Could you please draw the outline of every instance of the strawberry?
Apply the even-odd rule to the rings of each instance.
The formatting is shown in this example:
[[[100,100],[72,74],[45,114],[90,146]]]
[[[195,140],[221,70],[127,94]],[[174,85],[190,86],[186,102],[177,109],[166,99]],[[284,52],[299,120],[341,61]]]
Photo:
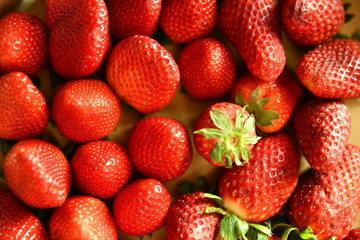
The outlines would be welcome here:
[[[358,187],[360,183],[360,148],[354,145],[348,144],[342,153],[336,168],[328,173],[319,173],[312,169],[308,170],[301,178],[297,187],[290,199],[288,205],[287,212],[290,220],[293,225],[301,230],[311,227],[318,240],[327,239],[331,237],[336,237],[336,239],[343,239],[348,233],[355,222],[359,207],[358,201],[360,196],[360,192]]]
[[[153,39],[147,36],[135,35],[119,42],[112,50],[108,59],[106,70],[106,74],[107,80],[110,85],[116,92],[120,98],[140,112],[146,114],[152,113],[158,111],[168,105],[173,98],[180,81],[180,76],[178,67],[175,61],[169,52],[157,42]]]
[[[360,87],[359,80],[360,76],[359,72],[360,66],[360,42],[355,40],[345,39],[337,39],[330,42],[322,44],[306,54],[299,60],[296,68],[296,72],[303,85],[319,98],[334,98],[338,99],[353,98],[360,98]]]
[[[138,1],[130,0],[108,0],[106,3],[108,8],[109,16],[110,33],[114,39],[118,41],[131,36],[136,35],[140,35],[153,36],[158,28],[158,22],[160,14],[162,0],[136,0]]]
[[[301,85],[289,72],[283,71],[275,81],[269,82],[263,81],[248,73],[242,76],[236,81],[231,90],[231,101],[236,103],[243,107],[248,106],[245,110],[254,115],[257,127],[263,132],[268,133],[273,133],[282,129],[289,120],[302,95],[303,91]]]
[[[34,139],[28,139],[18,142],[13,146],[5,157],[4,164],[4,175],[9,188],[13,191],[15,195],[23,201],[27,205],[38,208],[51,208],[59,206],[65,201],[69,193],[71,182],[71,171],[69,163],[63,154],[58,148],[51,144],[42,140]]]
[[[280,75],[284,68],[286,61],[284,47],[281,39],[280,16],[280,10],[277,0],[224,0],[221,4],[219,14],[219,25],[226,38],[230,41],[238,51],[251,73],[255,76],[265,81],[273,81]]]
[[[74,180],[75,184],[83,193],[103,199],[107,199],[115,196],[125,185],[129,180],[132,173],[132,167],[126,151],[122,146],[114,142],[108,141],[95,141],[83,145],[76,149],[71,161],[71,168],[73,172]]]
[[[236,72],[234,59],[229,49],[224,44],[213,38],[202,38],[204,39],[197,40],[184,47],[180,54],[179,61],[179,67],[183,86],[190,95],[197,99],[203,100],[219,98],[225,95],[230,89],[235,80]]]
[[[347,235],[344,239],[345,240],[359,240],[360,238],[360,227],[359,227],[352,229]]]
[[[343,26],[345,18],[345,11],[341,0],[285,0],[282,6],[282,10],[281,14],[283,26],[287,37],[294,43],[299,46],[311,47],[316,46],[326,41],[335,35]]]
[[[45,9],[45,23],[48,29],[51,31],[54,26],[58,21],[60,19],[64,16],[70,11],[77,0],[46,0]]]
[[[197,39],[205,36],[211,32],[215,26],[217,17],[217,7],[216,0],[184,0],[180,1],[176,0],[168,0],[164,2],[160,18],[160,25],[165,34],[174,41],[178,43],[188,43]]]
[[[22,140],[28,138],[38,137],[46,128],[49,118],[49,112],[45,97],[40,91],[32,82],[26,74],[19,72],[13,72],[0,77],[0,137],[11,140]]]
[[[295,137],[301,151],[308,162],[315,170],[326,173],[337,167],[341,157],[341,153],[344,147],[347,143],[350,136],[351,126],[351,119],[349,111],[346,105],[342,102],[338,100],[322,99],[318,99],[309,99],[299,104],[293,115],[292,124]]]
[[[187,129],[179,122],[173,119],[165,117],[150,117],[141,120],[135,124],[130,134],[128,145],[128,149],[131,160],[135,168],[148,178],[153,178],[162,182],[172,180],[180,176],[186,171],[190,164],[192,159],[192,150],[191,141]]]
[[[128,235],[141,236],[151,233],[163,226],[171,203],[170,195],[164,186],[159,181],[152,179],[140,179],[129,184],[116,196],[113,208],[113,213],[115,221],[119,230]]]
[[[7,190],[0,190],[0,239],[17,239],[28,240],[32,239],[45,240],[49,239],[46,230],[44,226],[40,221],[20,200],[16,198],[14,194]]]
[[[60,1],[58,2],[52,1],[51,9],[60,9],[53,11],[53,14],[64,14],[60,16],[54,16],[55,22],[50,32],[50,36],[49,49],[52,67],[61,76],[68,79],[87,77],[97,71],[103,63],[110,49],[110,41],[109,22],[107,10],[104,0],[78,0],[69,2],[73,4],[64,8],[67,2]]]
[[[220,102],[212,105],[203,111],[199,117],[195,126],[194,139],[194,143],[197,151],[202,156],[212,165],[217,166],[224,166],[231,167],[233,162],[237,165],[243,165],[250,159],[250,151],[254,144],[260,139],[256,136],[255,127],[255,121],[253,115],[251,115],[243,108],[237,104],[226,102]]]
[[[54,121],[62,134],[71,140],[76,142],[83,143],[96,140],[103,138],[112,132],[119,120],[121,112],[121,105],[116,95],[110,87],[105,83],[99,80],[91,79],[80,79],[67,82],[56,92],[52,106],[51,113]]]
[[[21,12],[11,12],[0,19],[0,73],[8,73],[16,71],[22,72],[30,76],[32,76],[36,74],[46,67],[49,59],[48,54],[48,36],[46,32],[44,23],[36,16],[29,13]]]
[[[49,232],[51,239],[71,240],[74,239],[82,240],[93,239],[101,239],[118,240],[118,235],[115,223],[107,206],[99,199],[93,197],[82,195],[74,196],[66,200],[65,203],[56,209],[51,216],[49,226]]]

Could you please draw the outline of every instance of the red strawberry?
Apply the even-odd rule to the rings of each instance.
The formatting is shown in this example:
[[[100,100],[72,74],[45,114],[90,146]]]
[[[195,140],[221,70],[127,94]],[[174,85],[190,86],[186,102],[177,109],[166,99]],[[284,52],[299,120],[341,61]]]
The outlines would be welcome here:
[[[350,135],[351,125],[351,118],[347,106],[342,102],[338,100],[312,99],[309,99],[304,102],[300,103],[293,115],[293,119],[292,123],[295,137],[301,151],[308,162],[314,169],[320,172],[328,172],[337,167],[341,157],[341,153],[344,147],[347,143]]]
[[[179,66],[182,82],[184,87],[189,94],[195,98],[203,100],[219,98],[227,93],[230,89],[235,80],[236,72],[233,56],[227,47],[217,40],[213,38],[204,38],[189,44],[181,51],[179,61]]]
[[[132,173],[132,167],[126,151],[122,146],[114,142],[106,141],[94,141],[80,146],[75,152],[71,161],[71,166],[74,176],[74,182],[81,191],[86,194],[104,199],[110,198],[116,195],[125,185],[129,180]]]
[[[289,120],[297,104],[302,96],[302,87],[295,78],[291,76],[288,72],[284,71],[275,81],[267,82],[261,80],[250,74],[247,74],[241,77],[236,81],[231,90],[231,100],[243,107],[247,105],[249,106],[245,109],[250,113],[254,115],[257,127],[262,131],[266,133],[272,133],[281,130]]]
[[[187,43],[197,39],[205,36],[211,32],[215,26],[216,22],[217,14],[217,7],[216,0],[184,0],[180,1],[176,0],[169,0],[164,3],[161,14],[160,19],[160,25],[163,30],[168,37],[174,41],[178,43]]]
[[[250,72],[255,76],[266,81],[274,81],[280,75],[284,68],[286,61],[284,47],[281,39],[280,16],[280,10],[277,0],[224,0],[221,5],[219,15],[219,25],[226,38],[233,44],[238,51],[245,62]]]
[[[136,0],[138,1],[130,0],[108,0],[106,3],[108,8],[109,14],[109,18],[110,30],[112,37],[116,40],[121,40],[125,38],[130,37],[134,35],[143,35],[150,36],[154,35],[158,27],[158,21],[160,13],[162,0]]]
[[[130,134],[128,145],[128,149],[131,160],[135,168],[148,178],[153,178],[162,182],[174,179],[180,176],[186,171],[190,164],[192,159],[192,150],[191,141],[187,129],[179,122],[173,119],[165,117],[150,117],[141,120],[134,126]]]
[[[0,77],[0,137],[11,140],[22,140],[27,138],[38,137],[46,128],[49,118],[49,112],[45,97],[40,91],[32,82],[28,76],[20,72],[13,72]]]
[[[341,0],[284,0],[282,7],[282,20],[284,29],[287,36],[291,41],[300,46],[312,47],[317,45],[326,41],[336,34],[342,28],[345,18],[345,11]]]
[[[121,108],[120,103],[116,95],[110,87],[105,83],[99,80],[91,79],[80,79],[67,82],[61,87],[55,95],[51,111],[53,119],[61,133],[71,140],[77,142],[82,143],[101,139],[112,132],[119,120],[121,112]]]
[[[355,228],[350,231],[344,239],[345,240],[359,240],[360,238],[360,227],[356,228]]]
[[[335,40],[321,45],[304,55],[299,61],[296,68],[297,74],[303,85],[309,89],[315,96],[322,98],[360,98],[360,86],[359,82],[360,76],[360,42],[355,40],[343,39],[337,39]]]
[[[243,165],[250,159],[250,151],[254,145],[260,138],[256,136],[255,127],[255,121],[253,116],[249,114],[246,110],[237,104],[225,102],[220,102],[208,107],[199,117],[195,126],[194,139],[195,146],[200,155],[204,157],[209,163],[215,166],[224,166],[231,167],[233,162],[237,165]]]
[[[0,73],[8,73],[16,71],[22,72],[30,76],[33,76],[43,69],[48,63],[48,36],[45,29],[44,23],[37,17],[29,13],[21,12],[13,12],[8,14],[0,19]]]
[[[158,111],[168,105],[173,98],[180,81],[180,76],[177,64],[168,51],[152,38],[146,36],[136,35],[120,41],[113,49],[108,59],[106,72],[108,84],[117,92],[118,96],[130,105],[142,113],[147,114]]]
[[[21,199],[27,205],[38,208],[51,208],[59,206],[64,202],[68,195],[71,183],[71,172],[69,163],[63,154],[58,148],[51,144],[42,140],[32,139],[28,139],[19,142],[13,146],[5,157],[4,164],[4,173],[7,184],[17,197]]]
[[[58,21],[60,19],[64,16],[69,12],[70,12],[73,6],[76,2],[78,0],[46,0],[45,11],[45,23],[49,30],[51,31],[54,26]]]
[[[152,179],[142,179],[131,183],[124,188],[116,197],[114,202],[113,213],[115,221],[119,230],[128,235],[141,236],[151,233],[163,226],[171,203],[170,195],[164,186],[159,181]]]
[[[18,199],[8,190],[0,190],[0,239],[27,240],[35,239],[40,240],[48,240],[48,235],[45,228],[38,218]]]
[[[75,239],[79,240],[98,239],[118,240],[118,235],[115,223],[108,208],[103,202],[96,198],[88,196],[73,196],[65,201],[65,203],[55,210],[50,218],[49,231],[51,239],[71,240]]]

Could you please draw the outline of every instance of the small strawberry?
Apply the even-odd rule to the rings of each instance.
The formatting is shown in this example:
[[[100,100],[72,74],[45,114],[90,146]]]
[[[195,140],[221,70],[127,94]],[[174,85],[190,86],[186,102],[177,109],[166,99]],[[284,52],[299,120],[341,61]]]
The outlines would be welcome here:
[[[113,209],[113,213],[115,221],[119,230],[128,235],[141,236],[152,233],[164,225],[171,202],[170,195],[164,186],[159,181],[152,179],[141,179],[127,185],[115,198]]]
[[[106,70],[107,80],[109,84],[116,92],[120,98],[140,112],[146,114],[152,113],[158,111],[168,105],[173,98],[180,81],[180,75],[178,67],[175,61],[169,52],[157,42],[153,39],[147,36],[135,35],[119,42],[112,50],[108,59]]]
[[[106,141],[95,141],[83,145],[76,149],[71,161],[71,166],[76,186],[84,193],[96,197],[103,199],[107,199],[116,195],[125,185],[129,180],[132,173],[132,167],[126,151],[122,146],[114,142]]]
[[[296,72],[303,85],[319,98],[334,98],[338,99],[353,98],[360,98],[360,86],[359,82],[360,76],[360,42],[355,40],[345,39],[337,39],[321,45],[304,55],[299,61],[296,68]]]
[[[29,13],[21,12],[13,12],[8,14],[0,19],[0,73],[22,72],[30,76],[34,75],[41,71],[48,63],[48,36],[45,29],[44,23],[36,16]]]
[[[76,80],[72,80],[66,83],[56,92],[52,106],[51,113],[54,121],[62,134],[71,140],[76,142],[83,143],[96,140],[103,138],[112,132],[119,120],[121,112],[121,105],[115,93],[107,84],[102,81],[93,79],[78,79]]]
[[[162,182],[174,179],[180,176],[186,171],[190,164],[192,159],[192,150],[191,141],[187,129],[179,122],[173,119],[165,117],[150,117],[141,120],[134,126],[130,134],[128,145],[128,149],[131,160],[135,168],[148,178],[153,178]]]
[[[292,124],[296,141],[305,158],[314,169],[320,172],[328,172],[333,169],[338,167],[339,161],[344,147],[347,143],[350,136],[351,126],[351,119],[349,111],[346,105],[342,102],[338,100],[316,99],[309,99],[299,104],[293,115]]]
[[[236,72],[234,59],[229,49],[224,44],[213,38],[202,38],[204,39],[197,40],[184,47],[180,54],[179,61],[179,67],[181,76],[181,80],[186,91],[192,96],[197,99],[205,100],[218,98],[224,96],[230,89],[235,80]]]
[[[360,227],[359,227],[352,229],[343,240],[359,240],[360,238]]]
[[[13,72],[0,77],[0,137],[11,140],[22,140],[28,138],[38,137],[46,128],[49,118],[49,112],[45,97],[35,85],[34,85],[29,77],[23,73],[19,72]]]
[[[115,223],[108,208],[103,202],[98,199],[93,197],[79,195],[81,196],[74,196],[66,200],[65,203],[56,209],[51,216],[49,226],[49,232],[51,239],[71,240],[75,239],[80,240],[97,239],[118,240],[118,235]]]
[[[13,146],[5,157],[4,164],[4,173],[7,184],[17,197],[21,199],[27,205],[38,208],[51,208],[59,206],[65,201],[69,193],[71,182],[71,171],[69,163],[63,154],[58,148],[51,144],[42,140],[32,139],[28,139],[19,142]]]

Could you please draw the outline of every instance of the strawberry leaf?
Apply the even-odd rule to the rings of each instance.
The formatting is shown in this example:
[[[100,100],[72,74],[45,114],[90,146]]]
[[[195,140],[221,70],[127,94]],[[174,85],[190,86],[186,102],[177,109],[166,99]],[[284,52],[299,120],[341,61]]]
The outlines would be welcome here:
[[[215,110],[210,112],[210,116],[212,120],[216,127],[217,127],[222,130],[226,132],[232,132],[232,128],[230,120],[227,116],[226,114],[221,111],[217,109],[213,109]]]
[[[345,23],[346,23],[352,20],[355,15],[353,14],[347,14],[349,13],[345,14]]]
[[[344,3],[343,5],[345,13],[349,8],[350,8],[352,4],[350,3]]]
[[[208,193],[205,193],[204,196],[205,197],[209,198],[215,202],[219,207],[223,207],[223,202],[222,198],[216,195]]]
[[[280,117],[279,113],[273,110],[262,110],[264,111],[259,111],[255,113],[254,114],[255,119],[256,119],[258,124],[262,126],[269,126],[274,125],[273,122],[273,120],[277,119]]]

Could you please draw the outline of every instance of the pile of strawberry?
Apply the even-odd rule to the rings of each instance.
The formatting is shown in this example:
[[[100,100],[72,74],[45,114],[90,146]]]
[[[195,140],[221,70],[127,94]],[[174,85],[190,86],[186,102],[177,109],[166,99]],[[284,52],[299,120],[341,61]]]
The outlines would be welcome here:
[[[13,12],[0,18],[0,135],[4,156],[2,172],[7,189],[0,190],[0,239],[118,239],[119,235],[142,236],[150,234],[163,227],[167,240],[203,239],[360,239],[360,229],[352,229],[360,208],[360,147],[348,143],[351,131],[351,116],[342,99],[360,98],[360,41],[337,34],[349,16],[341,0],[285,0],[280,2],[273,0],[46,0],[46,13],[44,22],[31,13]],[[165,183],[179,178],[187,171],[194,158],[194,150],[222,173],[211,190],[195,187],[183,194],[171,194]],[[172,117],[151,115],[169,106],[180,87],[192,98],[208,105],[190,128]],[[122,144],[109,138],[124,116],[123,111],[133,111],[142,115],[131,128],[126,143]],[[287,70],[283,35],[304,52],[294,73]],[[54,93],[52,97],[45,96],[38,84],[36,74],[45,69],[50,69]],[[71,143],[64,149],[49,133],[49,128],[54,128]],[[171,41],[179,47],[177,55],[167,49],[164,41]],[[310,166],[305,172],[300,174],[300,164],[302,154]]]

